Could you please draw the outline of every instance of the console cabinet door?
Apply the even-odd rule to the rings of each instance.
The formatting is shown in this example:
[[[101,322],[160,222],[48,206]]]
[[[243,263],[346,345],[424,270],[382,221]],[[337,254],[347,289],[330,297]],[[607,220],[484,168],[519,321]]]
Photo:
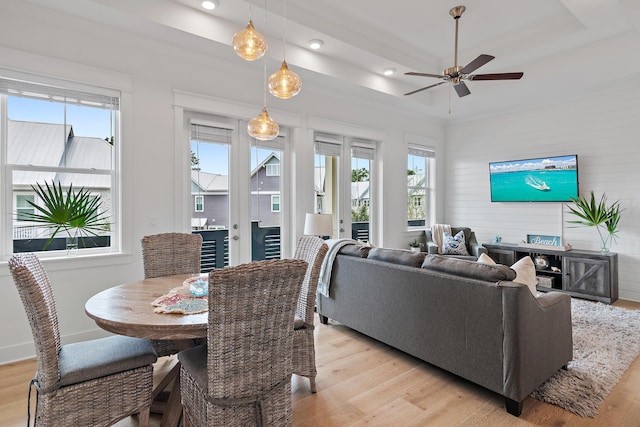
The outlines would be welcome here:
[[[611,297],[610,265],[608,260],[573,257],[566,256],[563,260],[564,264],[563,270],[565,275],[564,284],[564,290],[581,294],[585,294],[607,298]]]

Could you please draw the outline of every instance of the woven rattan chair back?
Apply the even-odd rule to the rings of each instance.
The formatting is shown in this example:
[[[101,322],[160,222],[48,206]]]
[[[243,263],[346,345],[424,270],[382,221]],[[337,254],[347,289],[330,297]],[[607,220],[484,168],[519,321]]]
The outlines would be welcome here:
[[[202,236],[199,234],[181,233],[164,233],[142,237],[142,247],[144,270],[145,278],[150,278],[169,275],[195,273],[200,272],[200,266],[202,243]]]
[[[145,278],[151,278],[169,275],[184,274],[194,274],[200,272],[201,251],[202,247],[202,238],[201,234],[179,233],[174,232],[145,236],[141,240]],[[157,340],[153,339],[152,344],[159,357],[172,355],[178,353],[179,347],[173,340]]]
[[[300,287],[307,269],[307,263],[302,260],[280,260],[260,261],[212,271],[209,276],[209,321],[207,355],[207,390],[199,391],[196,383],[184,368],[181,375],[182,397],[189,426],[244,425],[283,426],[291,425],[291,390],[293,327],[294,313]],[[206,398],[200,397],[205,392]]]
[[[148,341],[135,338],[114,336],[84,343],[74,343],[67,346],[61,346],[56,306],[50,281],[38,258],[32,253],[14,254],[8,264],[31,326],[37,357],[37,374],[32,383],[37,393],[34,425],[47,427],[68,426],[109,426],[130,415],[139,413],[139,426],[148,426],[153,382],[153,367],[156,357]],[[109,356],[92,355],[90,349],[101,349]],[[28,426],[30,422],[30,408],[31,400],[29,396],[28,400]]]
[[[308,262],[308,266],[297,303],[296,312],[296,316],[304,320],[306,325],[313,327],[314,321],[313,317],[315,310],[316,294],[320,271],[328,250],[327,244],[320,238],[313,236],[303,236],[298,239],[294,258]]]
[[[26,312],[31,328],[34,340],[37,360],[38,382],[41,390],[47,391],[55,388],[60,381],[59,355],[61,344],[56,306],[49,278],[39,260],[33,253],[21,253],[13,256],[9,261],[9,267]]]
[[[298,375],[309,377],[311,392],[316,392],[315,378],[317,373],[315,361],[314,328],[314,316],[316,300],[316,294],[320,271],[328,250],[327,244],[320,238],[313,236],[303,236],[298,239],[294,258],[306,261],[308,266],[298,299],[296,310],[296,318],[304,320],[304,325],[297,326],[294,332],[293,357],[293,372]]]

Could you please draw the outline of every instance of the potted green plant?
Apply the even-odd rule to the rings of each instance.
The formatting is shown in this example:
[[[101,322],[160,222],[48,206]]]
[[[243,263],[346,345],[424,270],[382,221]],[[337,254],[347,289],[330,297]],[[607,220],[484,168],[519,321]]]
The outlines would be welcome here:
[[[47,248],[59,232],[63,231],[67,240],[67,250],[78,248],[78,240],[90,236],[98,236],[98,233],[109,229],[108,213],[99,211],[102,204],[100,196],[91,194],[83,187],[76,191],[71,183],[67,189],[63,190],[61,184],[52,181],[51,185],[45,181],[44,186],[39,183],[30,186],[42,203],[27,202],[34,208],[34,212],[23,213],[25,220],[40,224],[52,231],[42,250]]]
[[[409,244],[410,248],[411,251],[416,252],[420,252],[421,250],[421,243],[416,240],[418,239],[414,239],[414,241]]]
[[[595,227],[599,235],[601,243],[601,252],[605,253],[609,252],[609,242],[617,240],[618,225],[620,220],[621,210],[619,201],[616,201],[609,206],[607,206],[606,194],[602,194],[599,202],[596,201],[593,191],[591,191],[589,201],[583,196],[571,199],[575,206],[566,205],[573,214],[582,219],[569,221],[569,223]]]

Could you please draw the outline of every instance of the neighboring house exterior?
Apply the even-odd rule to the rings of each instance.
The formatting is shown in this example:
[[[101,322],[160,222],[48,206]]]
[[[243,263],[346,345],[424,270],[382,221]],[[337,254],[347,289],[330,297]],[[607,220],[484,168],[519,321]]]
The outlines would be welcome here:
[[[113,146],[102,138],[76,136],[71,125],[8,120],[8,140],[7,163],[18,165],[34,165],[40,167],[81,167],[85,169],[107,170],[112,168]],[[72,184],[77,189],[83,187],[91,193],[101,197],[101,211],[108,211],[111,207],[111,177],[107,175],[47,171],[15,170],[12,177],[13,183],[13,209],[16,215],[13,224],[13,239],[27,239],[39,237],[47,237],[51,234],[48,229],[24,220],[24,213],[36,210],[27,201],[38,203],[35,193],[32,189],[31,185],[59,182],[64,190]]]
[[[192,194],[191,207],[192,214],[191,225],[193,230],[229,229],[229,179],[227,175],[214,174],[194,169],[191,173]],[[280,226],[281,197],[280,190],[280,157],[275,153],[271,153],[267,158],[252,170],[250,179],[251,199],[251,222],[257,222],[260,227]]]
[[[426,220],[426,199],[425,188],[426,174],[422,173],[420,174],[408,175],[408,203],[407,218],[409,221],[416,220]]]

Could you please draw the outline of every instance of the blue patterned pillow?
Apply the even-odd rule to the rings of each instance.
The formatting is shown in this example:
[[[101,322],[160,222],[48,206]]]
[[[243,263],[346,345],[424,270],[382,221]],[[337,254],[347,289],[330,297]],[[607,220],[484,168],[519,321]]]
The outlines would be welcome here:
[[[469,254],[466,247],[465,239],[463,231],[461,230],[454,236],[447,232],[444,232],[443,236],[442,249],[442,254],[455,255],[464,255],[468,256]]]

